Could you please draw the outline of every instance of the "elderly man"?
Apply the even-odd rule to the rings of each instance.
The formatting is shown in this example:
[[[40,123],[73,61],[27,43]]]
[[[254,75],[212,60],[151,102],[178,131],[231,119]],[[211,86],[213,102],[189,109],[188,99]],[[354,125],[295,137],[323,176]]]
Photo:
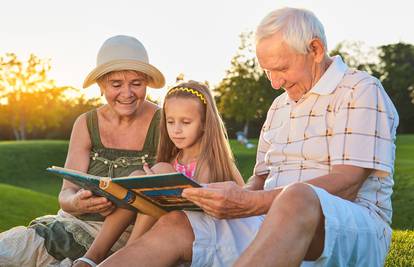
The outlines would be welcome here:
[[[103,264],[114,265],[121,262],[125,265],[166,266],[181,261],[191,261],[193,266],[297,266],[382,266],[390,245],[391,233],[390,223],[392,213],[391,204],[395,151],[394,144],[398,118],[395,108],[378,80],[364,72],[349,69],[339,57],[330,58],[327,54],[327,47],[323,26],[313,13],[302,9],[285,8],[272,12],[264,18],[257,30],[257,58],[275,89],[283,88],[286,92],[274,100],[270,108],[260,137],[254,174],[243,189],[232,183],[211,184],[206,188],[185,190],[183,195],[202,207],[206,213],[188,212],[175,212],[162,217],[152,230],[131,245],[116,253]]]

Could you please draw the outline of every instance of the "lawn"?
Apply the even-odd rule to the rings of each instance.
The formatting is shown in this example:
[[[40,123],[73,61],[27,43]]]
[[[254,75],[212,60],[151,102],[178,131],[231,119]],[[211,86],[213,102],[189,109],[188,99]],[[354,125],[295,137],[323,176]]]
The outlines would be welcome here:
[[[37,216],[54,213],[58,210],[57,197],[62,182],[44,170],[51,165],[63,166],[67,148],[67,141],[47,141],[7,142],[0,142],[0,232],[17,225],[26,225]],[[393,198],[393,204],[394,214],[392,226],[394,230],[392,249],[388,258],[386,266],[414,266],[414,193],[414,135],[400,135],[397,139],[397,150],[395,174],[395,184]],[[232,139],[231,144],[240,171],[245,178],[250,176],[254,166],[256,149],[246,149],[246,148]]]

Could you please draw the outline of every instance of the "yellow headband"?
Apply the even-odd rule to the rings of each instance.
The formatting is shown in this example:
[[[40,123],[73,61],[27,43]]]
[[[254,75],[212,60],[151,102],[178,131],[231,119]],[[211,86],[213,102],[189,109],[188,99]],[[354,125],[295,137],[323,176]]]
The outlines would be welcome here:
[[[171,89],[167,94],[168,95],[172,94],[178,91],[181,91],[188,92],[196,96],[205,104],[207,104],[205,97],[199,92],[193,89],[184,87],[175,87]]]

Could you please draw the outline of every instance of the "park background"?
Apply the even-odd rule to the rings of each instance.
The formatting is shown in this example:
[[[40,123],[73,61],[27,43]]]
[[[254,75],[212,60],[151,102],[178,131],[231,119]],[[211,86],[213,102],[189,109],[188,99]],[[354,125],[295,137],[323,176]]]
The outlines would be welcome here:
[[[55,213],[58,207],[56,198],[62,182],[43,170],[50,165],[63,166],[72,124],[78,115],[104,103],[96,85],[85,90],[80,88],[84,78],[94,66],[97,50],[104,40],[116,34],[132,35],[141,40],[147,48],[151,62],[165,73],[167,84],[164,89],[148,91],[150,100],[160,104],[168,88],[176,83],[177,76],[207,82],[214,92],[217,104],[227,126],[230,138],[234,138],[237,131],[243,131],[255,144],[268,107],[280,91],[273,90],[254,57],[254,42],[252,33],[259,22],[270,11],[284,6],[303,7],[312,10],[324,24],[331,56],[338,54],[352,67],[369,72],[379,79],[395,104],[400,116],[400,125],[398,129],[395,183],[393,198],[394,214],[392,227],[395,231],[393,247],[387,266],[414,266],[414,103],[414,27],[409,23],[414,4],[409,1],[298,1],[192,1],[188,0],[168,1],[50,1],[16,1],[2,3],[3,12],[0,18],[0,35],[3,39],[0,45],[0,232],[17,225],[26,225],[36,216]],[[250,177],[255,159],[255,149],[246,149],[232,139],[231,144],[244,178]]]

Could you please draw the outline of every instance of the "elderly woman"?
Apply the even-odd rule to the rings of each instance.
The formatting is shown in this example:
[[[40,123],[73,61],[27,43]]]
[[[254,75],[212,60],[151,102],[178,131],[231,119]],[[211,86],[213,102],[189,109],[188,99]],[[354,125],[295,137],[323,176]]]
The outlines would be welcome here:
[[[164,86],[165,80],[161,72],[149,63],[147,53],[144,47],[137,39],[127,36],[115,36],[105,41],[97,55],[97,67],[86,77],[83,87],[85,88],[96,82],[107,101],[105,105],[79,116],[73,126],[65,167],[97,175],[113,177],[126,176],[137,170],[142,170],[144,163],[154,163],[158,137],[159,107],[146,100],[146,87],[160,88]],[[100,228],[104,217],[114,210],[113,204],[105,198],[95,196],[89,191],[81,189],[76,185],[64,180],[59,197],[61,209],[56,216],[46,216],[35,219],[29,227],[16,227],[0,235],[0,266],[70,266],[73,260],[83,256]],[[129,234],[127,230],[113,248],[114,251],[124,245]]]

